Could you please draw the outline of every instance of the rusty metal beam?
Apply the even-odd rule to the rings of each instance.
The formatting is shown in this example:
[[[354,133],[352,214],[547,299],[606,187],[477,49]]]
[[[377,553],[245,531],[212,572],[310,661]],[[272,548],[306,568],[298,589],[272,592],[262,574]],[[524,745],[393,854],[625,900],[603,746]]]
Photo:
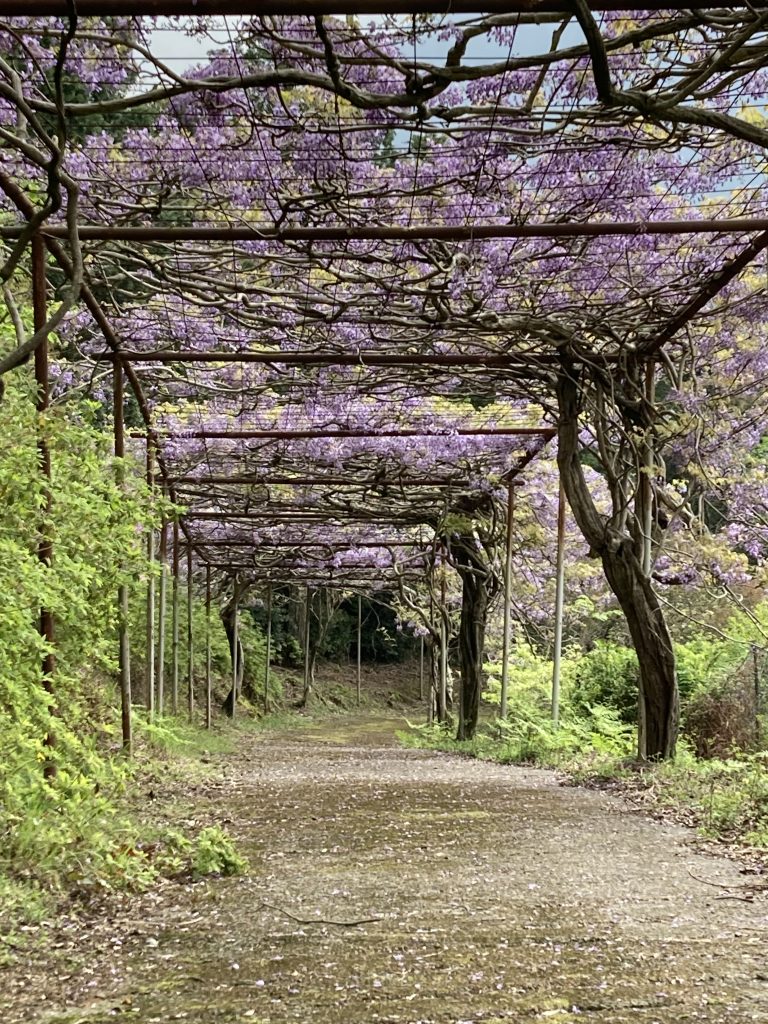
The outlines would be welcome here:
[[[496,14],[515,13],[531,16],[572,13],[573,5],[565,0],[77,0],[78,16],[124,16],[237,15],[250,16],[359,14],[364,15],[399,14],[458,14],[481,13]],[[68,0],[3,0],[2,17],[31,16],[67,17],[71,8]],[[638,10],[653,11],[677,11],[690,9],[690,0],[687,4],[678,0],[647,0]],[[587,6],[594,12],[626,10],[626,0],[591,0]],[[710,0],[701,6],[706,10],[737,9],[748,5],[742,0]],[[752,0],[751,7],[765,8],[765,0]]]
[[[650,221],[617,221],[553,222],[510,224],[443,225],[437,224],[412,226],[388,225],[287,226],[205,225],[183,226],[82,224],[77,231],[81,240],[144,242],[223,241],[329,242],[374,241],[413,242],[434,240],[455,242],[529,238],[560,238],[700,234],[737,234],[768,230],[768,216],[737,218],[697,218]],[[46,239],[67,239],[69,230],[64,224],[47,224],[39,230]],[[16,240],[25,229],[25,224],[0,226],[0,239]]]
[[[768,246],[768,229],[754,239],[736,256],[712,274],[707,283],[667,323],[660,331],[641,346],[641,356],[652,357],[700,312],[704,309],[709,302],[752,263]]]
[[[266,477],[239,475],[228,476],[224,475],[214,475],[203,477],[170,477],[171,482],[179,486],[200,485],[206,487],[215,485],[290,486],[347,487],[363,487],[367,488],[386,487],[390,488],[405,487],[450,487],[466,485],[466,481],[459,478],[369,478],[358,480],[351,477],[307,477],[303,478],[283,477]]]
[[[487,428],[477,427],[443,431],[412,428],[374,429],[323,429],[319,428],[295,429],[273,429],[192,431],[188,432],[180,431],[158,436],[170,439],[217,439],[236,440],[271,439],[275,440],[341,438],[392,438],[474,436],[551,437],[556,434],[556,428],[542,427],[527,427]]]
[[[405,547],[416,547],[431,546],[431,541],[387,539],[379,541],[338,541],[334,542],[306,541],[233,540],[221,538],[207,539],[195,538],[193,544],[196,548],[200,547],[205,548],[214,547],[253,548],[258,551],[263,548],[272,549],[317,548],[336,551],[341,551],[360,548]]]
[[[108,352],[95,354],[92,358],[99,363],[119,358],[134,364],[151,363],[247,363],[293,365],[330,365],[367,367],[372,366],[393,367],[404,366],[471,367],[504,369],[536,363],[559,364],[559,357],[554,353],[471,353],[463,354],[441,353],[419,353],[407,354],[374,352],[366,350],[353,353],[264,351],[226,351],[158,350],[146,351],[124,350],[118,353]],[[611,359],[597,354],[596,359]]]

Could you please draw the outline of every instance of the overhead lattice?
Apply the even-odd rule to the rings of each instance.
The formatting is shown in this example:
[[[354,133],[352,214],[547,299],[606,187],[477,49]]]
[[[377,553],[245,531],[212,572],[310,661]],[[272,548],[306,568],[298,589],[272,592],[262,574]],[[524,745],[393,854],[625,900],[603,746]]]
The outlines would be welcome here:
[[[69,357],[98,375],[115,349],[137,390],[168,487],[188,509],[184,529],[206,560],[265,578],[372,580],[417,563],[429,546],[429,527],[469,494],[493,493],[542,449],[556,422],[553,378],[565,352],[600,381],[640,382],[646,362],[662,359],[679,382],[703,360],[727,361],[730,353],[705,341],[726,309],[747,325],[762,313],[763,290],[753,262],[768,245],[763,122],[768,12],[752,6],[601,12],[584,4],[508,4],[502,14],[399,15],[329,17],[327,4],[241,5],[247,16],[159,24],[131,13],[185,10],[181,4],[91,2],[68,22],[20,15],[72,12],[51,0],[9,0],[0,33],[7,59],[0,67],[6,252],[12,262],[23,219],[44,232],[55,261],[85,283],[84,301],[62,330]],[[51,146],[63,152],[61,167],[51,167]],[[72,33],[62,54],[59,28]]]

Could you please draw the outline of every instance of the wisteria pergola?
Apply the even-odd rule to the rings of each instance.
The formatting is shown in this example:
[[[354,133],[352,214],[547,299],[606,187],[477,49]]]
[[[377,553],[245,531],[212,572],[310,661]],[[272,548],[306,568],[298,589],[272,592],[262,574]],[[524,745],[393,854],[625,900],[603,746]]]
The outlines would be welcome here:
[[[655,388],[678,387],[698,371],[707,339],[726,314],[754,310],[763,286],[749,276],[768,243],[764,169],[768,8],[764,4],[650,5],[628,13],[617,3],[551,0],[445,4],[404,0],[251,0],[4,0],[0,21],[6,56],[0,63],[2,226],[6,283],[32,250],[36,332],[0,363],[4,373],[34,350],[42,408],[48,402],[47,336],[64,321],[68,361],[97,378],[113,375],[116,453],[146,438],[149,479],[183,507],[173,556],[176,579],[182,550],[204,575],[257,581],[365,591],[421,576],[449,540],[440,533],[447,516],[511,509],[512,486],[555,436],[562,485],[576,520],[625,612],[643,667],[649,752],[665,753],[674,745],[675,703],[670,643],[651,585],[654,521],[665,497],[656,467]],[[585,422],[599,454],[613,505],[599,515],[583,472]],[[208,32],[211,54],[190,69],[174,52],[197,33]],[[138,416],[125,435],[126,383]]]

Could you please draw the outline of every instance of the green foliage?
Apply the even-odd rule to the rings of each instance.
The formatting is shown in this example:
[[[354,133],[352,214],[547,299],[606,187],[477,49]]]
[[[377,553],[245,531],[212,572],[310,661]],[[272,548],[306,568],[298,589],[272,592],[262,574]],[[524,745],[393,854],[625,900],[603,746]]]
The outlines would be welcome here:
[[[589,758],[577,758],[566,766],[569,776],[578,782],[587,783],[609,779],[619,783],[635,800],[661,814],[697,827],[701,835],[713,840],[763,848],[768,847],[768,765],[765,754],[738,754],[727,759],[698,759],[683,741],[674,760],[651,765],[629,765],[616,759],[611,763],[605,761],[596,766]]]
[[[580,753],[609,758],[625,758],[631,755],[634,745],[634,730],[619,720],[614,710],[595,706],[584,718],[566,720],[557,729],[534,703],[526,709],[518,702],[516,710],[506,722],[498,721],[491,726],[479,730],[475,738],[469,741],[456,741],[448,731],[437,725],[410,726],[410,732],[398,734],[401,741],[406,746],[448,751],[505,764],[534,764],[553,767],[561,765]]]
[[[566,651],[562,662],[560,714],[559,728],[553,727],[551,702],[552,662],[520,640],[510,651],[508,709],[506,721],[495,722],[495,737],[488,756],[504,763],[522,762],[555,765],[579,752],[592,751],[602,755],[627,756],[632,750],[634,730],[622,717],[620,709],[609,702],[589,701],[588,697],[603,696],[611,691],[603,680],[590,691],[580,676],[582,661],[574,651]],[[488,674],[487,700],[497,706],[500,700],[501,668],[500,663],[491,662],[486,667]],[[606,666],[603,670],[606,681],[611,676]],[[617,658],[615,662],[620,668],[624,662]]]
[[[733,684],[733,675],[744,660],[744,645],[716,639],[696,638],[675,646],[683,729],[702,756],[746,745],[753,733],[754,714],[745,706],[740,687]],[[573,671],[573,685],[569,695],[575,709],[583,713],[593,706],[609,707],[616,711],[621,721],[631,725],[636,722],[639,675],[636,655],[630,648],[598,640],[593,649],[577,659]]]
[[[192,861],[192,869],[195,876],[221,875],[228,876],[240,874],[248,869],[248,861],[237,852],[230,837],[218,826],[203,828],[194,843]]]
[[[205,729],[183,718],[170,715],[156,716],[151,722],[145,713],[138,709],[134,709],[134,736],[140,740],[152,756],[171,755],[182,755],[190,757],[214,753],[231,753],[234,748],[233,737],[230,730],[223,731],[219,728]]]
[[[572,699],[577,708],[584,710],[596,705],[612,708],[623,722],[630,724],[636,722],[637,712],[639,670],[635,653],[629,648],[598,640],[593,649],[581,656],[575,666]]]
[[[109,439],[95,426],[99,408],[83,400],[52,408],[39,423],[29,374],[18,373],[9,378],[0,413],[4,425],[0,437],[0,592],[4,597],[0,623],[0,823],[0,873],[42,880],[49,884],[88,886],[93,880],[111,878],[120,884],[136,882],[134,863],[120,856],[126,827],[115,811],[114,801],[125,783],[126,767],[109,755],[116,750],[113,692],[100,681],[114,669],[117,586],[135,586],[145,570],[140,526],[156,516],[138,475],[125,490],[117,485]],[[38,631],[39,607],[48,607],[54,612],[56,670],[50,697],[43,687],[42,660],[48,648]],[[38,466],[37,431],[49,442],[52,466],[51,511],[47,509],[44,482]],[[43,535],[51,536],[55,555],[51,567],[40,563],[36,546]]]
[[[100,406],[82,400],[55,406],[39,420],[28,371],[9,376],[0,412],[0,593],[4,598],[0,622],[0,892],[0,930],[12,944],[13,921],[34,921],[42,914],[40,893],[91,893],[110,887],[144,888],[162,871],[232,873],[245,865],[221,830],[204,830],[183,856],[182,842],[145,842],[123,799],[134,770],[121,757],[114,685],[117,619],[116,592],[122,584],[130,589],[134,651],[143,649],[144,597],[149,572],[145,554],[147,527],[158,525],[163,508],[145,489],[140,466],[124,465],[125,486],[118,485],[110,438],[99,429]],[[156,749],[195,748],[194,729],[174,721],[147,722],[136,714],[136,732]],[[41,664],[48,649],[37,628],[41,606],[54,611],[56,667],[49,694],[45,690]],[[228,677],[230,660],[224,631],[216,615],[212,637],[214,669]],[[263,638],[244,616],[243,639],[255,672],[263,671]],[[51,450],[52,478],[49,512],[37,447],[38,433],[46,437]],[[41,536],[51,536],[54,554],[52,566],[42,564],[36,551]],[[180,664],[186,669],[186,593],[181,594]],[[204,637],[204,610],[197,600],[192,607],[197,638]],[[199,639],[195,660],[196,677],[204,678],[205,656]],[[211,750],[221,739],[207,733],[205,745]],[[169,680],[171,650],[169,632],[167,650]],[[140,677],[141,665],[134,663],[134,677]]]
[[[349,660],[356,640],[357,628],[356,612],[354,617],[343,608],[337,608],[326,630],[319,652],[321,657],[335,662],[343,663]]]
[[[262,710],[263,700],[266,660],[266,641],[263,631],[253,620],[250,614],[243,614],[240,626],[240,637],[244,650],[247,684],[244,688],[245,695],[250,697],[255,709]],[[281,705],[283,697],[283,689],[279,677],[272,671],[270,678],[268,697],[268,708],[274,708]],[[229,660],[227,656],[226,673],[232,672]],[[230,681],[228,677],[227,682],[229,687]]]

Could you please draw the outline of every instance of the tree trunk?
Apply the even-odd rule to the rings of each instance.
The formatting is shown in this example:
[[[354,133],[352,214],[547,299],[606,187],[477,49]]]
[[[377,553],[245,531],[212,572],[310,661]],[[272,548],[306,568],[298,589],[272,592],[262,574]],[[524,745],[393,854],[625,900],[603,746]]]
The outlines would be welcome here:
[[[615,524],[622,521],[618,509],[610,519],[599,513],[590,493],[580,460],[579,423],[579,371],[573,361],[564,359],[557,390],[559,409],[558,436],[558,463],[561,479],[576,522],[595,555],[601,558],[606,578],[624,614],[638,659],[640,676],[638,753],[641,758],[668,758],[674,756],[679,719],[679,703],[674,649],[663,611],[629,533],[621,531]]]
[[[638,757],[665,759],[674,756],[678,729],[679,705],[675,657],[671,638],[659,601],[642,569],[642,565],[632,551],[620,547],[617,551],[605,550],[600,554],[606,578],[625,616],[638,660],[640,673]]]
[[[483,680],[482,670],[484,654],[485,631],[489,602],[489,597],[484,580],[470,567],[460,563],[456,566],[463,580],[462,603],[458,637],[460,672],[458,740],[469,740],[474,737],[478,722]]]

